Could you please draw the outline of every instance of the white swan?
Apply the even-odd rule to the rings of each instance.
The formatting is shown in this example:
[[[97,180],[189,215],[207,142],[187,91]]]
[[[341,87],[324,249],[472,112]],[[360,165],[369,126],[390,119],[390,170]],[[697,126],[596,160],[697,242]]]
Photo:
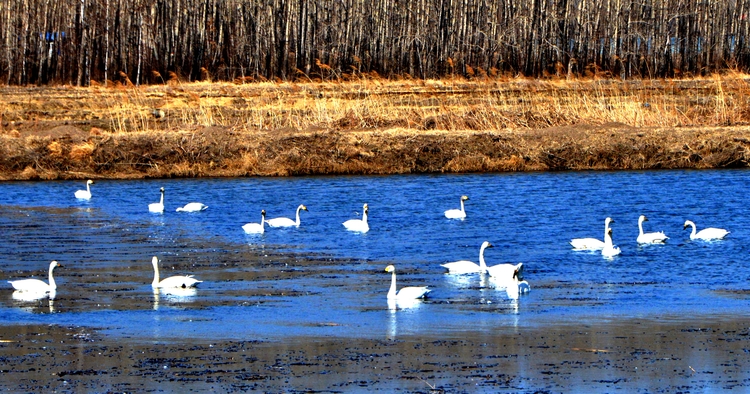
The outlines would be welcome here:
[[[266,223],[271,227],[300,227],[300,210],[309,211],[305,205],[299,205],[296,211],[296,221],[289,218],[283,217],[275,218],[267,220],[266,219]]]
[[[669,237],[662,232],[656,232],[644,233],[642,223],[645,221],[649,221],[645,215],[640,215],[638,222],[639,231],[639,235],[637,238],[637,243],[642,244],[648,244],[665,243]]]
[[[152,284],[152,288],[186,288],[195,287],[197,284],[203,282],[198,280],[194,279],[192,275],[186,276],[173,276],[160,281],[158,262],[158,259],[155,255],[152,259],[152,263],[154,270],[154,278]]]
[[[369,231],[369,226],[367,222],[368,208],[368,204],[365,203],[363,206],[363,212],[362,219],[352,219],[348,220],[343,223],[347,230],[352,231],[365,233],[365,232]]]
[[[265,216],[267,211],[263,210],[261,212],[261,219],[260,223],[248,223],[242,226],[245,233],[250,234],[264,234],[264,224],[266,223]]]
[[[449,274],[460,274],[479,273],[483,273],[487,271],[487,268],[484,257],[484,252],[486,248],[494,246],[490,242],[486,241],[481,244],[479,255],[479,265],[471,261],[464,260],[441,264],[441,266],[447,269]]]
[[[94,183],[91,179],[86,182],[86,190],[77,190],[75,193],[75,197],[78,199],[88,200],[91,199],[92,195],[90,189],[90,185]]]
[[[576,239],[571,239],[570,243],[574,250],[590,250],[592,251],[597,250],[601,250],[604,246],[604,242],[594,238],[578,238]],[[605,238],[610,224],[615,221],[608,216],[605,220],[605,230],[604,228]]]
[[[397,292],[396,287],[396,278],[395,269],[394,265],[388,265],[385,269],[386,272],[392,272],[392,279],[390,288],[386,297],[390,300],[401,300],[422,298],[426,296],[430,291],[427,286],[419,287],[405,287]]]
[[[610,227],[605,235],[605,245],[601,252],[603,256],[608,258],[613,257],[620,254],[621,252],[620,248],[613,245],[612,234],[612,230]]]
[[[160,189],[161,199],[160,197],[160,202],[156,203],[150,203],[148,207],[150,212],[157,213],[163,213],[164,209],[164,196],[165,190],[162,186]]]
[[[49,284],[39,279],[25,279],[12,281],[8,281],[16,291],[23,292],[29,292],[44,293],[54,291],[57,287],[53,275],[54,268],[59,266],[62,267],[57,261],[52,261],[49,266],[48,274]]]
[[[490,273],[490,279],[493,285],[497,288],[504,288],[508,297],[511,299],[518,299],[520,294],[524,294],[530,292],[530,286],[527,281],[523,280],[523,262],[515,265],[511,264],[500,264],[488,268],[488,273]]]
[[[696,226],[691,220],[687,220],[684,224],[684,229],[688,227],[688,226],[692,226],[692,230],[690,236],[690,240],[718,240],[723,238],[731,232],[724,229],[716,228],[706,228],[696,233]]]
[[[202,211],[208,208],[208,206],[198,202],[191,202],[182,207],[179,207],[175,210],[178,212],[197,212]]]
[[[463,194],[460,199],[460,209],[451,209],[444,212],[445,217],[451,219],[462,219],[466,218],[466,214],[465,210],[464,201],[469,200],[469,197]]]

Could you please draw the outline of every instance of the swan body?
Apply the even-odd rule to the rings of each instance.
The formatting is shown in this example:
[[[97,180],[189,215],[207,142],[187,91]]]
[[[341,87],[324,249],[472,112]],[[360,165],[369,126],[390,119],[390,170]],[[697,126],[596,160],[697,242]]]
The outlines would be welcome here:
[[[604,257],[608,258],[613,257],[620,254],[621,252],[620,248],[613,245],[612,234],[612,230],[610,227],[605,235],[605,245],[601,252]]]
[[[289,218],[283,217],[275,218],[267,220],[266,219],[266,223],[271,227],[300,227],[300,210],[309,211],[305,205],[299,205],[296,211],[296,221]]]
[[[523,270],[524,266],[523,263],[513,264],[509,264],[500,264],[492,266],[487,268],[487,273],[493,278],[497,281],[498,280],[505,281],[518,280],[523,278]]]
[[[427,286],[421,287],[405,287],[397,292],[396,287],[396,280],[395,267],[392,265],[388,265],[385,269],[386,272],[391,272],[392,276],[391,285],[387,295],[388,300],[405,300],[421,298],[425,297],[430,291]]]
[[[605,242],[594,238],[578,238],[576,239],[572,239],[570,243],[574,250],[588,250],[592,251],[604,249]],[[605,220],[605,227],[604,232],[606,237],[607,230],[609,229],[609,225],[615,221],[608,217]]]
[[[52,261],[49,266],[48,275],[49,284],[39,279],[25,279],[12,281],[8,281],[17,292],[26,292],[45,293],[54,291],[57,287],[53,275],[54,268],[59,266],[62,267],[57,261]]]
[[[202,203],[196,202],[191,202],[182,207],[178,207],[175,212],[197,212],[202,211],[208,208],[208,206]]]
[[[656,232],[644,233],[642,223],[645,221],[649,221],[645,215],[640,215],[638,222],[639,230],[639,235],[637,238],[637,243],[642,244],[652,244],[665,243],[668,238],[663,232]]]
[[[261,219],[260,223],[248,223],[242,226],[245,233],[250,234],[264,234],[264,224],[266,223],[265,216],[267,211],[263,210],[261,212]]]
[[[77,199],[88,200],[92,197],[90,189],[90,185],[94,183],[91,179],[86,182],[86,190],[78,190],[75,192],[75,196]]]
[[[481,244],[479,255],[479,264],[466,260],[456,261],[440,265],[447,269],[449,274],[460,274],[483,273],[487,271],[487,268],[484,257],[484,252],[486,248],[494,246],[490,242],[486,241]]]
[[[362,219],[351,219],[344,222],[343,224],[347,230],[351,231],[364,233],[369,231],[369,226],[367,222],[368,210],[368,204],[365,203],[363,206],[363,212]]]
[[[498,288],[505,288],[507,296],[511,299],[518,299],[521,294],[529,293],[530,289],[530,286],[527,281],[523,280],[523,262],[515,265],[511,264],[501,264],[493,266],[488,269],[492,283]]]
[[[161,199],[160,197],[160,202],[156,203],[150,203],[148,207],[150,212],[157,213],[163,213],[164,209],[164,196],[165,190],[162,186],[160,189]]]
[[[466,216],[464,201],[469,200],[469,197],[463,194],[460,199],[460,209],[451,209],[444,212],[445,217],[451,219],[459,219],[463,220]]]
[[[189,288],[197,286],[197,284],[203,282],[192,277],[192,275],[186,276],[174,276],[161,280],[160,280],[158,264],[158,259],[155,255],[152,259],[152,263],[154,270],[154,278],[152,284],[152,288]]]
[[[692,221],[688,220],[684,223],[684,229],[691,225],[692,229],[690,236],[690,240],[718,240],[723,238],[731,232],[724,229],[716,228],[706,228],[700,231],[696,232],[696,225]]]

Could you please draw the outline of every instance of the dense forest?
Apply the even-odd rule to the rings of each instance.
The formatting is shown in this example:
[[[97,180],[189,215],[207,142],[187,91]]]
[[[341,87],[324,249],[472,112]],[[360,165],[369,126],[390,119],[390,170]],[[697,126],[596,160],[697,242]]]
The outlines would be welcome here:
[[[531,77],[596,75],[626,78],[652,78],[706,74],[730,68],[744,71],[750,68],[748,0],[708,1],[654,0],[222,0],[3,0],[0,4],[0,81],[11,85],[63,83],[84,86],[93,82],[114,81],[137,84],[162,83],[167,79],[196,80],[333,79],[372,75],[387,77],[435,78],[453,75],[476,77],[500,75],[522,75]]]

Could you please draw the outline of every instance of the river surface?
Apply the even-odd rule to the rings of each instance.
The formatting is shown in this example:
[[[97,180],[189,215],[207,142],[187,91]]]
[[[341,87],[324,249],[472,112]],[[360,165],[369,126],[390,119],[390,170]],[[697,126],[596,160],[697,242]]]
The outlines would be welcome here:
[[[522,327],[576,325],[618,319],[678,320],[703,316],[708,319],[750,314],[747,260],[750,237],[747,192],[750,188],[750,172],[742,170],[702,171],[605,172],[269,178],[96,181],[89,202],[74,199],[74,191],[85,187],[85,182],[0,182],[0,324],[51,324],[93,327],[109,334],[144,341],[177,341],[193,338],[283,340],[299,336],[393,338],[403,335],[424,335],[458,338],[467,330],[474,332],[512,331]],[[516,299],[481,275],[446,275],[440,264],[457,260],[478,261],[479,246],[486,240],[495,245],[484,253],[488,265],[523,262],[531,292]],[[18,300],[7,280],[31,277],[44,279],[51,259],[64,265],[54,271],[58,286],[54,299]],[[392,277],[383,269],[395,263],[399,286],[430,286],[429,299],[406,308],[390,309],[385,297]],[[154,293],[150,285],[153,275],[150,261],[154,254],[161,259],[162,277],[188,273],[203,281],[195,292]],[[568,243],[573,237],[603,238],[605,217],[613,217],[614,241],[623,252],[610,260],[595,252],[575,252]],[[299,228],[282,229],[266,228],[264,235],[245,235],[242,224],[260,221],[260,210],[267,210],[267,217],[293,217],[298,204],[306,204]],[[690,241],[683,224],[689,218],[700,228],[719,227],[732,231],[726,239],[713,242]],[[642,214],[647,215],[646,231],[664,231],[670,238],[665,245],[637,246],[637,219]],[[369,204],[369,233],[349,233],[341,222],[361,216],[363,203]],[[442,212],[459,207],[460,195],[468,195],[466,220],[448,220]],[[193,200],[207,204],[209,209],[198,213],[175,212],[175,208]],[[166,189],[164,214],[148,213],[147,204],[158,201],[160,186]]]

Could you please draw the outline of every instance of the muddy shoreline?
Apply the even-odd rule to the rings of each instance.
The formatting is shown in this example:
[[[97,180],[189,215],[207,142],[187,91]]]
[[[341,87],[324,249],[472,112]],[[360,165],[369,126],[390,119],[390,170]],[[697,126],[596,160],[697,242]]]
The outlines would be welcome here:
[[[235,392],[251,390],[269,392],[344,392],[384,390],[394,392],[533,392],[610,391],[615,390],[661,392],[744,389],[750,382],[748,352],[750,337],[746,322],[731,318],[688,319],[683,321],[651,320],[626,320],[614,318],[606,322],[584,322],[575,327],[567,325],[532,328],[505,328],[491,333],[470,331],[460,338],[423,337],[367,338],[296,337],[277,341],[254,340],[230,341],[191,338],[184,343],[148,338],[121,338],[105,335],[87,327],[27,326],[0,326],[0,355],[4,362],[2,388],[13,391],[46,392],[110,392],[181,391],[185,390]]]
[[[113,134],[92,135],[74,127],[57,128],[54,132],[22,138],[0,136],[0,180],[69,179],[115,179],[193,177],[289,176],[308,175],[385,175],[390,174],[533,171],[746,168],[750,161],[750,127],[704,128],[634,128],[619,123],[596,126],[574,126],[540,130],[447,132],[406,130],[249,133],[221,127],[197,128],[180,132]]]

